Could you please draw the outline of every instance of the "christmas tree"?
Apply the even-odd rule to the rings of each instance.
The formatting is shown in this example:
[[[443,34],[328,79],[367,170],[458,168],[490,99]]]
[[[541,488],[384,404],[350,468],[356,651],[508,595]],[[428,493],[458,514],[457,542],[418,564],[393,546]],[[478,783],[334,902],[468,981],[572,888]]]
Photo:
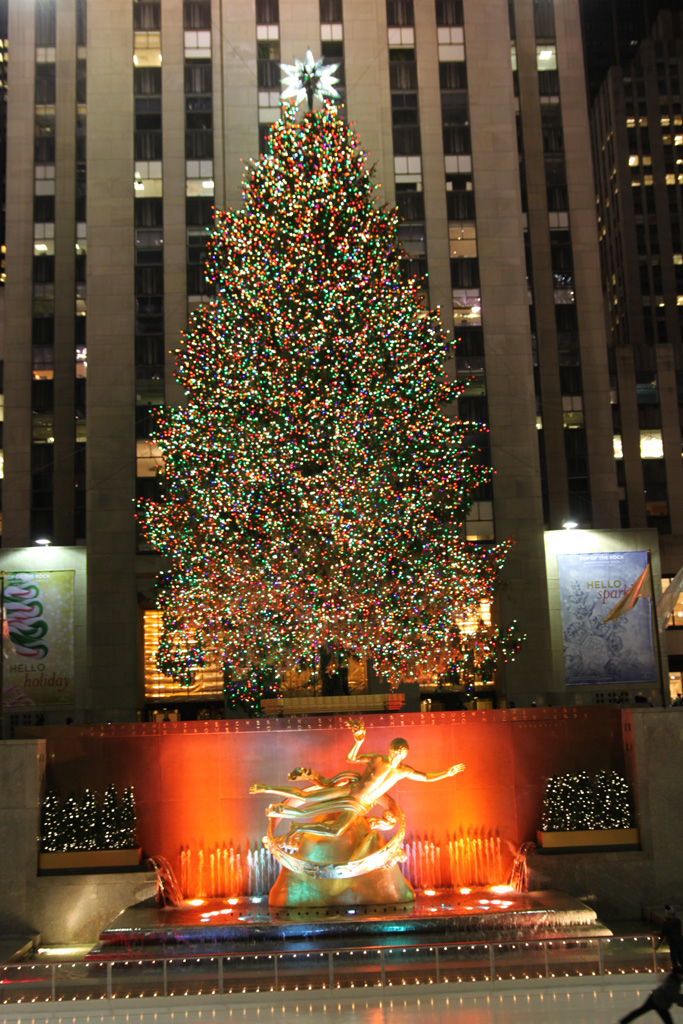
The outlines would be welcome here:
[[[628,785],[623,775],[615,771],[603,771],[598,773],[594,780],[596,816],[595,827],[601,829],[622,829],[630,827],[632,819],[632,813]]]
[[[57,852],[63,849],[63,837],[62,814],[60,799],[54,791],[49,791],[43,801],[41,817],[41,849],[45,852]]]
[[[96,794],[91,789],[86,789],[81,802],[79,815],[80,827],[80,838],[79,849],[88,850],[97,849],[99,822],[99,812]]]
[[[119,827],[117,847],[123,849],[132,848],[137,845],[137,815],[134,795],[132,787],[126,787],[122,796],[118,822]]]
[[[111,783],[106,789],[99,817],[98,842],[99,849],[117,849],[119,842],[119,824],[120,816],[118,796],[115,784]]]
[[[464,541],[464,523],[473,492],[488,476],[475,440],[484,427],[448,417],[444,410],[461,392],[442,372],[445,344],[437,314],[424,308],[418,281],[409,278],[396,238],[397,212],[376,204],[376,189],[355,135],[332,105],[298,118],[290,105],[270,131],[266,154],[248,167],[241,210],[216,213],[206,270],[216,298],[194,312],[178,358],[177,377],[187,396],[184,406],[160,411],[155,437],[165,456],[163,497],[142,507],[147,537],[170,561],[159,592],[165,627],[158,658],[162,671],[188,681],[190,671],[211,657],[239,678],[256,667],[313,667],[322,646],[369,659],[393,682],[416,673],[442,669],[450,662],[459,619],[476,615],[480,600],[490,600],[506,545],[486,549]]]
[[[61,848],[64,850],[76,850],[81,848],[81,824],[78,801],[72,792],[64,802],[62,809],[62,825]]]

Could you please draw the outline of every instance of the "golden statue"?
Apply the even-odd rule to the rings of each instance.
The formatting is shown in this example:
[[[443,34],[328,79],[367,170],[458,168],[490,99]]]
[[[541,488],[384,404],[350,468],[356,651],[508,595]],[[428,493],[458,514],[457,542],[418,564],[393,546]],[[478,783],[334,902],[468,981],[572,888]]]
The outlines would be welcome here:
[[[441,772],[425,773],[404,763],[408,752],[408,743],[400,737],[391,741],[388,754],[359,752],[366,735],[362,719],[351,719],[345,724],[353,731],[354,743],[346,759],[353,764],[364,764],[363,772],[343,771],[328,779],[313,768],[296,768],[288,774],[289,780],[302,779],[311,783],[306,788],[276,787],[255,783],[250,788],[251,793],[266,793],[284,797],[284,802],[270,805],[265,812],[271,821],[264,843],[284,868],[270,895],[271,904],[290,906],[328,905],[337,903],[374,904],[405,902],[414,899],[414,892],[397,867],[398,862],[405,859],[402,846],[405,835],[405,822],[402,810],[389,795],[389,790],[401,779],[429,782],[450,778],[465,769],[461,763]],[[292,821],[285,836],[274,836],[274,823],[280,819]],[[386,844],[378,834],[396,828],[396,833]],[[381,817],[370,817],[370,811],[378,804],[385,806]]]

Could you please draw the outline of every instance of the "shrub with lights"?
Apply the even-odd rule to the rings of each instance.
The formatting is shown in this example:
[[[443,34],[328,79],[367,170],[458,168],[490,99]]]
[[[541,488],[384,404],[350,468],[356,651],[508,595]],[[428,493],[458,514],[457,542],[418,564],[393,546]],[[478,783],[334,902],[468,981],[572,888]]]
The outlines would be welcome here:
[[[59,796],[51,790],[46,796],[43,802],[41,817],[41,849],[45,852],[56,852],[63,849],[62,824],[62,817]]]
[[[624,777],[615,771],[602,771],[595,776],[593,783],[595,798],[595,808],[596,828],[605,829],[627,828],[631,826],[633,819],[628,785]]]
[[[584,771],[551,776],[547,783],[543,804],[542,827],[543,832],[606,829],[624,829],[631,826],[632,814],[627,781],[617,771],[602,771],[591,777]]]
[[[115,785],[111,784],[107,789],[104,799],[101,803],[92,790],[86,790],[80,802],[72,793],[63,802],[55,792],[49,792],[43,802],[41,818],[41,851],[46,852],[129,849],[137,845],[137,823],[133,790],[129,787],[125,790],[120,805]]]
[[[325,644],[358,659],[373,658],[377,669],[393,684],[420,671],[441,671],[452,659],[458,621],[476,614],[481,600],[491,600],[507,544],[487,548],[464,541],[464,522],[476,488],[489,478],[479,443],[487,428],[445,414],[462,390],[443,374],[446,345],[437,313],[423,308],[419,281],[410,277],[397,240],[397,211],[375,205],[376,189],[356,137],[333,105],[297,118],[295,107],[284,105],[281,119],[271,127],[266,153],[248,167],[241,209],[215,213],[206,272],[216,297],[194,312],[177,361],[177,378],[186,395],[182,407],[160,407],[154,436],[164,455],[163,496],[140,507],[147,538],[169,561],[158,592],[164,621],[158,661],[164,672],[187,681],[191,670],[209,659],[225,666],[247,691],[260,685],[253,668],[314,667]]]

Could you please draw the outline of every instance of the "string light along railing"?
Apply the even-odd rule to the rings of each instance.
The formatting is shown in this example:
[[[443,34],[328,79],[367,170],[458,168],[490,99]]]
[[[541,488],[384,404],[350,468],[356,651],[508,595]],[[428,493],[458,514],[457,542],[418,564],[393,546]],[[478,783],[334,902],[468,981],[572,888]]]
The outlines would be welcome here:
[[[165,997],[207,996],[265,992],[323,991],[332,989],[389,988],[397,986],[516,982],[536,980],[606,978],[611,976],[667,973],[668,955],[657,953],[654,934],[617,936],[573,936],[567,938],[426,943],[384,946],[245,953],[160,956],[102,960],[33,961],[0,965],[0,993],[3,1004],[21,1004]]]

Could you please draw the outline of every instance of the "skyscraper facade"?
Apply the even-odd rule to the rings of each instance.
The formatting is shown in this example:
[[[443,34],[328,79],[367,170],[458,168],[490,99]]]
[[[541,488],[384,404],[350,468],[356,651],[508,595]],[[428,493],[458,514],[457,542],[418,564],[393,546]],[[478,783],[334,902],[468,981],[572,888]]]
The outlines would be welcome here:
[[[593,139],[599,233],[610,329],[609,356],[613,390],[614,448],[620,494],[621,522],[626,527],[651,526],[660,531],[663,575],[673,578],[683,561],[683,469],[681,455],[683,280],[683,111],[681,104],[681,79],[683,75],[683,33],[680,13],[663,11],[628,65],[611,68],[593,107]],[[679,673],[683,665],[683,646],[674,631],[668,637],[670,667]]]
[[[342,101],[375,170],[382,201],[398,205],[407,272],[424,277],[430,305],[438,306],[452,345],[445,369],[472,382],[458,413],[487,429],[475,432],[494,479],[477,493],[466,527],[473,544],[514,538],[497,611],[502,621],[516,618],[529,639],[503,679],[508,699],[561,702],[565,684],[552,667],[543,533],[572,520],[582,527],[617,529],[621,521],[613,445],[610,368],[602,293],[578,0],[87,0],[9,0],[11,68],[9,85],[3,521],[3,548],[23,548],[42,538],[64,548],[86,546],[87,608],[83,669],[76,712],[90,718],[131,718],[143,708],[143,612],[154,605],[153,579],[161,564],[136,530],[135,499],[154,492],[162,459],[147,439],[154,405],[181,401],[173,376],[174,353],[190,310],[204,298],[203,247],[213,207],[238,206],[245,161],[257,157],[279,108],[280,64],[302,59],[307,49],[337,65]]]

